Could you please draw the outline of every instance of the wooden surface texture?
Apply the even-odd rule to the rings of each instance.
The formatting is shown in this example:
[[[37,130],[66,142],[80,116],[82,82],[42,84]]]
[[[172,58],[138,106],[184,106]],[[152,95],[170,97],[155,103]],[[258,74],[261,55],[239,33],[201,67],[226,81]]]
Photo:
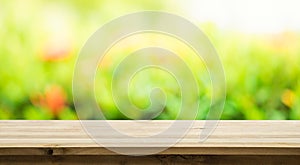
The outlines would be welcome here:
[[[98,144],[87,134],[79,121],[46,121],[0,120],[0,163],[11,161],[18,163],[26,162],[30,164],[31,159],[37,159],[41,162],[74,162],[79,163],[87,159],[92,163],[107,162],[103,164],[122,164],[122,162],[130,162],[134,163],[147,161],[154,162],[184,162],[184,160],[189,162],[216,163],[220,162],[232,164],[235,159],[248,163],[260,161],[266,163],[274,164],[285,160],[291,164],[300,162],[300,121],[220,121],[214,131],[205,142],[199,142],[199,135],[204,126],[205,121],[196,121],[184,138],[180,140],[177,144],[161,152],[151,156],[133,157],[123,156],[113,152]],[[154,121],[150,124],[135,125],[133,121],[104,121],[121,130],[135,136],[148,136],[166,128],[174,121]],[[126,143],[127,139],[118,139],[123,144],[119,146],[114,136],[105,131],[96,133],[106,136],[107,140],[107,146],[112,146],[134,148],[134,144]],[[144,147],[151,148],[159,147],[163,145],[164,141],[174,138],[171,132],[160,138],[155,139],[150,143],[145,143]],[[95,125],[96,130],[99,125]]]

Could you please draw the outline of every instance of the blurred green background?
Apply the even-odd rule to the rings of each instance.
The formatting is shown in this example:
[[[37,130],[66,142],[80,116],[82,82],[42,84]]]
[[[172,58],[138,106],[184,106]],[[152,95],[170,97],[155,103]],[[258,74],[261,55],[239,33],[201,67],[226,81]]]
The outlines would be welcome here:
[[[72,97],[72,78],[76,59],[81,48],[89,37],[102,25],[112,19],[128,13],[145,10],[160,10],[179,14],[189,18],[188,13],[189,8],[183,10],[181,6],[190,1],[154,1],[88,0],[61,1],[55,0],[51,1],[33,0],[0,0],[0,115],[0,119],[77,119]],[[222,119],[300,119],[300,31],[287,28],[276,32],[249,33],[231,28],[224,28],[213,21],[199,21],[190,19],[202,29],[214,45],[223,64],[226,77],[227,93]],[[117,61],[129,52],[142,41],[146,44],[152,42],[175,48],[194,71],[204,74],[199,76],[199,86],[207,89],[203,90],[198,98],[190,99],[200,99],[200,107],[197,119],[204,119],[210,104],[209,93],[210,88],[205,70],[200,61],[195,61],[184,46],[175,46],[177,41],[163,42],[157,41],[159,37],[150,34],[146,39],[136,37],[126,42],[102,62],[95,81],[96,87],[96,98],[108,119],[127,119],[118,110],[114,103],[109,90],[110,76]],[[130,91],[131,100],[136,106],[144,108],[149,105],[147,85],[160,83],[167,93],[168,99],[164,112],[156,119],[175,119],[179,106],[178,87],[173,79],[165,73],[150,70],[141,75],[137,75]],[[166,41],[172,40],[166,37]]]

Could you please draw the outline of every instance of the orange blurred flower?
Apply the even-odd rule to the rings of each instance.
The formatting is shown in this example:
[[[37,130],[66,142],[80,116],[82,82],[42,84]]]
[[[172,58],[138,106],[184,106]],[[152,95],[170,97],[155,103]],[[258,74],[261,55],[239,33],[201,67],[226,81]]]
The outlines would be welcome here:
[[[56,39],[51,39],[54,41],[50,41],[45,44],[40,51],[39,56],[40,54],[40,58],[44,61],[58,61],[63,60],[67,58],[71,55],[71,45],[67,40],[63,41],[60,39],[54,40]]]
[[[51,6],[51,7],[44,9],[46,10],[42,13],[43,22],[41,23],[42,31],[44,32],[41,39],[40,38],[41,44],[40,51],[39,55],[43,61],[55,61],[62,60],[68,57],[71,55],[72,45],[72,38],[73,34],[72,29],[72,22],[73,16],[70,11],[66,10],[63,10],[56,6]]]
[[[67,104],[66,95],[63,89],[59,86],[52,86],[48,88],[47,88],[44,94],[39,93],[34,97],[31,98],[32,103],[37,106],[41,106],[49,110],[55,117],[64,109]]]

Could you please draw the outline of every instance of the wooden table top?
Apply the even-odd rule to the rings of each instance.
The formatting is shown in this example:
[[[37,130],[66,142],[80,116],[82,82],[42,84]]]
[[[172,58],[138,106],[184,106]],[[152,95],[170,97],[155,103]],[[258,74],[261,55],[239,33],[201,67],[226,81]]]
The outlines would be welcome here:
[[[159,154],[176,155],[180,154],[195,155],[300,155],[300,121],[278,121],[274,120],[264,121],[243,121],[237,120],[235,121],[230,120],[226,121],[219,121],[218,125],[206,141],[199,143],[199,134],[206,121],[195,121],[189,132],[175,145],[159,153]],[[0,155],[115,155],[117,154],[96,143],[86,132],[79,121],[53,120],[36,121],[30,120],[0,120]],[[96,121],[99,122],[107,122],[111,125],[133,136],[147,136],[152,135],[169,126],[173,121],[168,120],[154,121],[150,123],[136,126],[135,122],[123,120],[112,120],[108,121]],[[126,143],[127,139],[118,139],[122,144],[119,145],[113,135],[105,132],[98,132],[107,138],[106,145],[110,146],[125,147],[135,147],[130,142]],[[153,141],[145,143],[145,147],[159,147],[167,140],[173,138],[172,133],[165,135],[161,138],[154,139]],[[98,125],[94,125],[97,130]]]

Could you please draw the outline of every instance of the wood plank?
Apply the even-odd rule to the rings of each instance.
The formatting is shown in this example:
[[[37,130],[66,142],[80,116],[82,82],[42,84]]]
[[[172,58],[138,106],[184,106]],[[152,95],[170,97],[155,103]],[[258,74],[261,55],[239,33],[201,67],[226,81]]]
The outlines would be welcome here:
[[[109,165],[122,165],[126,164],[139,165],[141,164],[146,165],[170,165],[183,165],[181,164],[190,165],[209,165],[213,164],[215,165],[219,164],[224,165],[253,165],[262,164],[266,165],[271,164],[278,164],[299,165],[299,156],[259,156],[255,155],[251,156],[228,156],[200,155],[161,155],[139,156],[109,156],[105,155],[101,156],[80,156],[76,155],[68,156],[30,156],[0,156],[0,164],[30,165],[35,164],[64,164],[69,165],[86,164]]]
[[[204,142],[199,142],[199,134],[204,127],[205,121],[196,121],[185,137],[178,143],[172,147],[160,153],[160,155],[237,155],[241,156],[246,155],[300,155],[300,121],[220,121],[217,127],[208,139]],[[86,133],[79,121],[62,121],[56,120],[44,121],[0,120],[0,155],[45,155],[70,155],[115,155],[117,154],[95,143]],[[139,136],[148,136],[167,128],[173,121],[163,120],[165,121],[155,121],[145,124],[141,123],[137,124],[131,121],[101,121],[108,122],[112,125],[117,127],[122,131],[128,132],[132,135]],[[105,137],[105,145],[122,147],[135,148],[135,145],[126,138],[117,140],[122,144],[116,143],[116,136],[103,132],[99,132],[100,135]],[[145,147],[150,148],[161,147],[166,142],[175,137],[171,132],[158,139],[155,139],[149,143],[141,144]],[[99,125],[92,125],[96,121],[91,121],[91,125],[96,131]],[[137,146],[136,149],[142,149]],[[102,128],[104,130],[109,128]]]

